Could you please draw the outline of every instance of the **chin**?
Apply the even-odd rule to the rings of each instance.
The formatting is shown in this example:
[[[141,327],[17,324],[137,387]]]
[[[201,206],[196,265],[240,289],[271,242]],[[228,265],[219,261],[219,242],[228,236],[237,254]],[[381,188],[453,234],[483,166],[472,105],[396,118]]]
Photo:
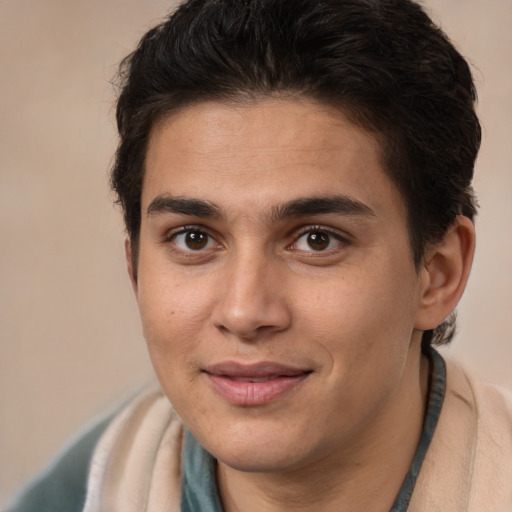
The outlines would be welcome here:
[[[218,460],[224,464],[236,470],[244,472],[278,472],[292,470],[300,465],[301,460],[308,458],[306,454],[299,451],[297,447],[304,447],[304,442],[294,436],[290,436],[288,431],[285,436],[277,434],[275,427],[271,431],[265,430],[257,432],[244,433],[242,436],[231,433],[227,433],[224,438],[211,442],[206,442],[202,445]]]
[[[260,450],[247,450],[242,453],[231,450],[222,454],[216,459],[232,469],[242,472],[261,473],[275,473],[284,472],[292,470],[299,465],[295,459],[291,457],[290,453],[286,454],[264,453]]]

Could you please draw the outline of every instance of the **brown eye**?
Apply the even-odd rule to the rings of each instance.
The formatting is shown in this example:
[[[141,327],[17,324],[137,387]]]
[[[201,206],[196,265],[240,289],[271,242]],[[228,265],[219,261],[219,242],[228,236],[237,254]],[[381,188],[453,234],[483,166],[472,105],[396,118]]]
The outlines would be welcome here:
[[[316,252],[327,252],[335,250],[347,244],[347,240],[339,234],[331,230],[314,227],[306,231],[303,231],[302,235],[298,237],[293,246],[293,250],[303,251],[307,253]]]
[[[191,231],[185,234],[185,243],[189,249],[194,250],[198,250],[202,249],[207,246],[208,242],[208,235],[203,232],[197,231]]]
[[[199,251],[210,248],[214,246],[214,240],[204,231],[197,229],[187,229],[175,234],[172,238],[173,244],[183,251]]]
[[[331,236],[324,232],[319,231],[310,232],[307,236],[307,243],[310,248],[315,251],[322,251],[328,248],[331,240]]]

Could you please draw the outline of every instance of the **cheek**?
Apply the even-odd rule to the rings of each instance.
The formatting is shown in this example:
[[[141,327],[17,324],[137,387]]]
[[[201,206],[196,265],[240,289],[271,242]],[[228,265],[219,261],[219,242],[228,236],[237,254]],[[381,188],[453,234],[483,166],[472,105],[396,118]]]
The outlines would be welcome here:
[[[183,279],[176,275],[171,274],[146,272],[140,276],[137,296],[144,334],[152,358],[158,356],[173,354],[173,358],[162,358],[162,361],[153,361],[159,364],[163,364],[164,360],[168,363],[175,358],[179,359],[194,347],[198,332],[204,324],[204,320],[207,315],[209,299],[204,287],[189,279]]]
[[[372,269],[366,267],[359,272],[354,269],[350,273],[346,272],[343,278],[331,279],[321,287],[322,293],[316,293],[302,300],[298,316],[303,329],[307,330],[330,355],[334,366],[363,363],[361,368],[371,366],[370,363],[388,360],[391,365],[394,360],[399,367],[404,362],[414,328],[415,306],[414,278],[409,275],[394,275],[387,270],[392,267],[384,265],[379,267],[375,264]]]
[[[162,388],[177,410],[185,410],[189,401],[197,401],[200,397],[195,396],[196,388],[193,384],[198,374],[193,356],[197,348],[199,338],[198,331],[202,326],[201,312],[196,295],[192,293],[185,293],[181,287],[179,281],[160,278],[152,281],[147,275],[139,282],[138,301],[144,336],[155,373]]]

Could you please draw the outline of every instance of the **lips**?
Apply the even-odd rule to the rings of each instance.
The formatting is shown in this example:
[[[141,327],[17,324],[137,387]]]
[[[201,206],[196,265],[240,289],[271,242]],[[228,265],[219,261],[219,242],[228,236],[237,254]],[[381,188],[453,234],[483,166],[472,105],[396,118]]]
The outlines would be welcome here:
[[[308,377],[313,372],[303,369],[269,362],[247,365],[231,362],[225,362],[207,367],[204,371],[214,391],[231,404],[239,406],[261,406],[273,402],[282,396],[292,391]]]
[[[279,376],[270,376],[268,377],[232,377],[232,380],[240,382],[254,382],[252,383],[267,382],[279,378]]]

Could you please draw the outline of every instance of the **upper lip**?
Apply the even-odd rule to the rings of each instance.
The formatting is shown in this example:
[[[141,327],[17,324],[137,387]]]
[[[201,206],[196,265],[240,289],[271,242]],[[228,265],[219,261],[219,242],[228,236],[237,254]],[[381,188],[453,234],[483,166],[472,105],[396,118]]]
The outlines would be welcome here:
[[[246,364],[230,361],[207,365],[204,369],[206,373],[217,376],[225,376],[235,378],[246,378],[253,377],[258,378],[274,376],[296,376],[311,372],[313,370],[283,364],[274,362],[263,362],[250,364]]]

